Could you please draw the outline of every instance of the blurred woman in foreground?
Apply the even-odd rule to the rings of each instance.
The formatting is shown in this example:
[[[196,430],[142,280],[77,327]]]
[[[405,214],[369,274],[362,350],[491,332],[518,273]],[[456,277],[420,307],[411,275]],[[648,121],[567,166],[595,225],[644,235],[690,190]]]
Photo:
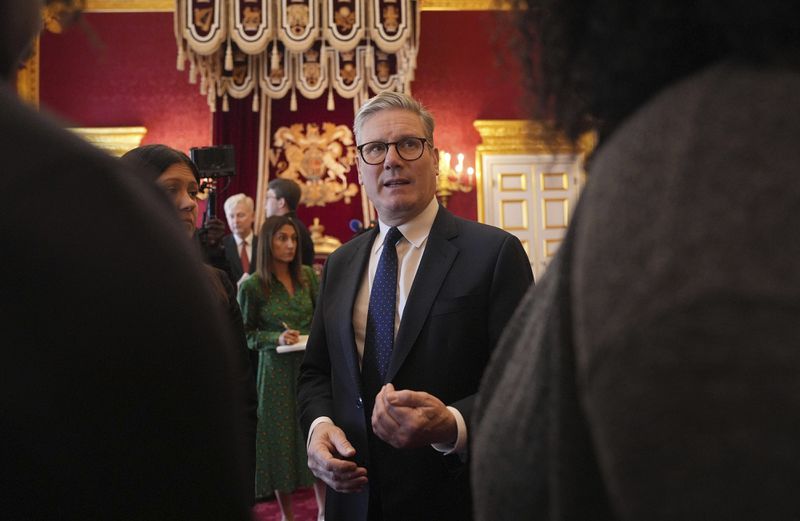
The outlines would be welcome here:
[[[147,175],[149,181],[153,181],[163,189],[173,203],[189,237],[193,238],[198,213],[197,198],[199,190],[200,176],[196,166],[189,157],[179,151],[160,144],[155,144],[138,147],[126,153],[122,159],[139,167],[136,171]],[[242,433],[247,473],[247,483],[252,483],[253,479],[256,415],[255,407],[256,403],[254,380],[244,336],[241,314],[236,298],[236,292],[225,272],[206,265],[210,281],[228,318],[234,342],[227,347],[236,350],[237,367],[232,368],[231,376],[241,390],[242,410],[246,417],[241,424],[246,425],[246,432]],[[253,501],[252,492],[248,491],[251,505]]]

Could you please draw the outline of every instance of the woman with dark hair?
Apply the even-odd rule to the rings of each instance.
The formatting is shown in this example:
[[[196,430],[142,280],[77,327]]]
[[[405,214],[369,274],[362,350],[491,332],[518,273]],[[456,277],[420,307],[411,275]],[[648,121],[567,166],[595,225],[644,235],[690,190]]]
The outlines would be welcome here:
[[[148,180],[154,182],[161,187],[173,203],[189,237],[193,237],[198,213],[197,199],[200,183],[200,176],[197,167],[186,154],[161,144],[140,146],[128,152],[121,159],[138,167],[135,171],[147,176]],[[247,425],[247,432],[242,433],[248,474],[246,483],[253,483],[256,420],[256,399],[254,379],[244,335],[242,317],[236,297],[236,291],[225,272],[207,265],[208,280],[212,285],[229,320],[230,329],[234,336],[233,342],[228,346],[236,351],[238,365],[231,369],[231,375],[241,392],[242,410],[246,417],[242,425]],[[248,491],[248,496],[253,504],[252,492]]]
[[[313,268],[303,265],[298,243],[298,227],[292,216],[270,216],[262,226],[259,234],[256,273],[241,284],[239,293],[249,348],[260,352],[257,376],[258,404],[258,423],[256,447],[256,498],[266,497],[274,492],[280,507],[283,521],[293,521],[290,493],[296,489],[314,484],[319,511],[319,519],[324,519],[324,487],[314,479],[307,466],[306,450],[297,416],[296,393],[299,368],[303,358],[303,351],[278,352],[277,347],[298,344],[301,334],[309,333],[319,283]]]
[[[666,520],[796,519],[799,515],[800,439],[800,184],[797,179],[800,127],[800,3],[780,0],[528,0],[520,19],[540,117],[554,118],[555,127],[574,140],[584,131],[596,130],[599,138],[588,172],[590,177],[563,243],[541,280],[520,305],[484,376],[474,416],[472,474],[477,519],[521,519]]]

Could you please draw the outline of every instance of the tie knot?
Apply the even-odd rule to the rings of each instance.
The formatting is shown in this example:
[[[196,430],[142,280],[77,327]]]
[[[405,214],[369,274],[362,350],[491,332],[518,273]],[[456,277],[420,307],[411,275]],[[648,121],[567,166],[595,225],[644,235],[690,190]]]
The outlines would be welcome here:
[[[394,246],[403,236],[397,227],[391,227],[388,231],[383,245],[390,245]]]

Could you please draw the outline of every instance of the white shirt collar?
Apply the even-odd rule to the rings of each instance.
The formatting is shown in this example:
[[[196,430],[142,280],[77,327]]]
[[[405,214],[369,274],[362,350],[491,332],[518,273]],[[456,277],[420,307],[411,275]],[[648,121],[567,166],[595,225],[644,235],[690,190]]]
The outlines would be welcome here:
[[[241,247],[242,241],[246,240],[249,247],[253,244],[253,237],[254,235],[252,229],[251,232],[243,239],[241,238],[235,234],[233,234],[237,247]]]
[[[402,234],[404,238],[416,248],[420,248],[423,245],[429,234],[439,209],[439,205],[437,200],[434,195],[431,201],[423,211],[411,220],[398,226],[397,227]],[[378,222],[380,230],[379,236],[373,245],[373,253],[377,253],[383,244],[383,240],[388,231],[392,227],[379,220]]]

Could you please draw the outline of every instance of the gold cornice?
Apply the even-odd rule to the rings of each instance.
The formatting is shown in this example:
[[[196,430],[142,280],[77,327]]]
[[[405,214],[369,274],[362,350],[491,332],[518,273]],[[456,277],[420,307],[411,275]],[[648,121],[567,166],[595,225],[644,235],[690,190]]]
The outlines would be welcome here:
[[[33,46],[33,53],[23,68],[18,71],[16,81],[17,91],[20,98],[38,108],[39,104],[39,38],[36,38]]]
[[[116,156],[120,156],[132,149],[138,147],[147,131],[146,127],[97,127],[93,128],[70,128],[71,131],[77,134],[99,148],[103,149]]]
[[[482,144],[478,148],[484,152],[508,154],[517,153],[586,153],[593,147],[593,137],[589,135],[582,137],[575,145],[560,134],[552,134],[544,123],[526,120],[476,120],[473,124],[481,136]]]
[[[502,10],[509,9],[509,2],[493,0],[421,0],[421,7],[422,11],[479,11]]]
[[[175,8],[175,0],[88,0],[86,11],[89,12],[173,12]]]
[[[175,0],[88,0],[86,12],[173,12],[175,5]],[[499,3],[495,0],[420,0],[421,11],[485,11],[503,9],[507,9],[507,2]]]

